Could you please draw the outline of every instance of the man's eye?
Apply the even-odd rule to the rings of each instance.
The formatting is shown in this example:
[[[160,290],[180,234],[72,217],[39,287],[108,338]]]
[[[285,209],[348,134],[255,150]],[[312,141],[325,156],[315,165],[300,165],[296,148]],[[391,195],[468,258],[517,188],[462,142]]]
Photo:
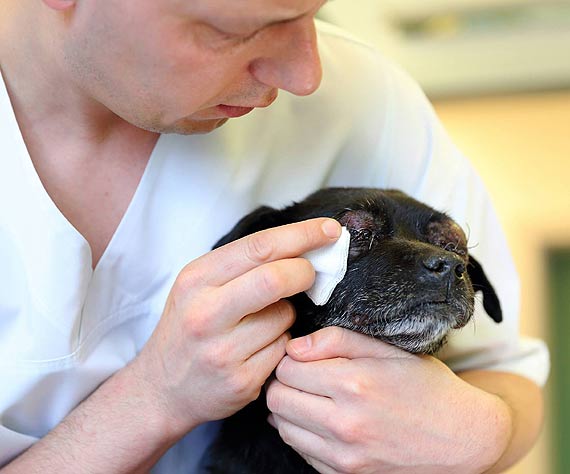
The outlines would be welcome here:
[[[246,43],[255,37],[259,31],[259,29],[251,33],[242,34],[234,33],[227,32],[214,27],[212,29],[220,39],[224,42],[232,42],[238,44]]]

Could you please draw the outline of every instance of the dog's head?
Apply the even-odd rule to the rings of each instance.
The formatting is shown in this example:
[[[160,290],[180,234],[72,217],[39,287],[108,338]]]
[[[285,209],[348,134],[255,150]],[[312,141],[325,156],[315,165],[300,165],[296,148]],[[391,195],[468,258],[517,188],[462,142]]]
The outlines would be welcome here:
[[[497,323],[503,319],[497,296],[478,262],[468,254],[467,239],[462,229],[449,217],[413,199],[400,191],[368,188],[327,188],[314,193],[304,200],[282,210],[262,207],[243,218],[232,231],[217,243],[216,247],[260,230],[316,217],[332,217],[348,228],[351,236],[347,273],[335,289],[328,304],[316,307],[304,293],[294,296],[292,300],[297,310],[297,321],[292,331],[294,335],[301,335],[326,326],[339,326],[370,335],[414,353],[435,353],[442,347],[449,331],[465,326],[472,316],[474,308],[474,289],[483,292],[485,310]]]

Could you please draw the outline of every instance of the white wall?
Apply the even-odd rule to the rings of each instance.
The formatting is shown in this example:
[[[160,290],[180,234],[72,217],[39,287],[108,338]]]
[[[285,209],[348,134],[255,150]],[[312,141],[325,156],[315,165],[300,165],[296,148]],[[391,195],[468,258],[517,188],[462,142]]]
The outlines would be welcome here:
[[[570,62],[568,58],[568,46],[570,42],[570,2],[536,0],[333,0],[322,9],[321,14],[328,20],[358,34],[396,60],[416,78],[431,97],[440,97],[477,92],[545,89],[570,85]],[[402,20],[419,19],[431,18],[423,35],[407,35],[398,25]],[[503,10],[511,5],[512,10]]]

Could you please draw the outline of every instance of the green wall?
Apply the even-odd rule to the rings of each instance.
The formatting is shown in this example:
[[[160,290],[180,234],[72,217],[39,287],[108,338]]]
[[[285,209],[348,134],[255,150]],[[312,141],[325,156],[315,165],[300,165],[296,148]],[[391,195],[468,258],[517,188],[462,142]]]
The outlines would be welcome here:
[[[559,474],[570,474],[570,468],[570,249],[552,249],[547,252],[548,272],[548,282],[550,307],[549,316],[551,330],[550,339],[550,347],[552,363],[552,370],[551,374],[553,427],[554,431],[553,447],[554,473]]]

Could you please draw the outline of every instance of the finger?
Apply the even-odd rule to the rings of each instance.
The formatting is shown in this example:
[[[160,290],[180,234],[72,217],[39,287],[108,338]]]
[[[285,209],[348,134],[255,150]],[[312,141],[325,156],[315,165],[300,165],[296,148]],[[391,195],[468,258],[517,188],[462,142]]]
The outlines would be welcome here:
[[[255,268],[231,281],[218,290],[219,294],[227,304],[231,305],[232,312],[239,314],[252,314],[284,298],[289,297],[310,288],[315,278],[315,271],[309,261],[303,258],[290,258],[280,260]],[[227,298],[221,295],[228,295]]]
[[[287,356],[281,360],[276,369],[276,377],[278,381],[287,386],[310,394],[333,398],[334,399],[339,390],[344,384],[344,374],[350,370],[349,367],[344,367],[350,362],[348,359],[338,358],[304,362],[297,361]]]
[[[285,354],[285,350],[286,344],[290,337],[289,333],[285,333],[269,344],[255,353],[244,362],[244,367],[247,372],[251,374],[251,378],[257,380],[262,385],[264,381],[268,379],[281,359],[282,359]]]
[[[331,438],[331,430],[329,426],[331,419],[331,415],[335,410],[335,404],[333,400],[327,397],[312,394],[303,392],[285,385],[276,380],[272,380],[267,387],[266,396],[266,402],[268,407],[271,412],[282,417],[300,427],[319,435],[324,438]]]
[[[310,456],[303,453],[299,453],[301,457],[319,473],[322,474],[340,474],[340,472],[334,469],[330,466]]]
[[[311,264],[304,258],[293,258],[276,261],[255,268],[213,291],[208,297],[209,314],[216,315],[209,318],[211,327],[219,331],[236,327],[240,321],[249,315],[257,313],[282,299],[304,291],[313,284],[315,277],[315,271]]]
[[[278,415],[273,414],[270,422],[278,431],[280,436],[286,444],[290,446],[302,456],[307,462],[318,470],[321,474],[330,473],[338,474],[331,465],[327,464],[323,460],[334,459],[334,453],[330,443],[317,434],[300,427],[293,423]]]
[[[341,357],[349,359],[366,358],[411,358],[415,356],[392,345],[383,342],[370,336],[365,335],[346,329],[338,327],[328,327],[303,337],[291,340],[287,347],[287,353],[293,358],[300,361],[311,361]]]
[[[332,243],[337,240],[341,232],[340,224],[333,219],[325,218],[317,218],[260,231],[225,245],[206,254],[191,263],[191,271],[201,275],[208,275],[203,278],[203,284],[211,286],[220,286],[262,264],[278,260],[297,257],[309,251]],[[214,273],[212,269],[219,269]]]
[[[236,348],[237,358],[244,360],[249,358],[255,353],[275,340],[289,329],[295,320],[295,313],[293,305],[289,301],[281,300],[258,312],[247,316],[240,321],[233,331],[232,337],[235,341],[239,341],[239,347]]]
[[[186,313],[190,324],[196,334],[205,335],[215,335],[224,334],[235,329],[241,321],[254,314],[258,313],[282,299],[304,291],[313,284],[315,277],[315,272],[310,262],[303,258],[295,258],[276,261],[253,269],[221,287],[211,288],[197,296],[189,292],[185,293],[178,291],[177,298],[170,298],[174,305]]]

